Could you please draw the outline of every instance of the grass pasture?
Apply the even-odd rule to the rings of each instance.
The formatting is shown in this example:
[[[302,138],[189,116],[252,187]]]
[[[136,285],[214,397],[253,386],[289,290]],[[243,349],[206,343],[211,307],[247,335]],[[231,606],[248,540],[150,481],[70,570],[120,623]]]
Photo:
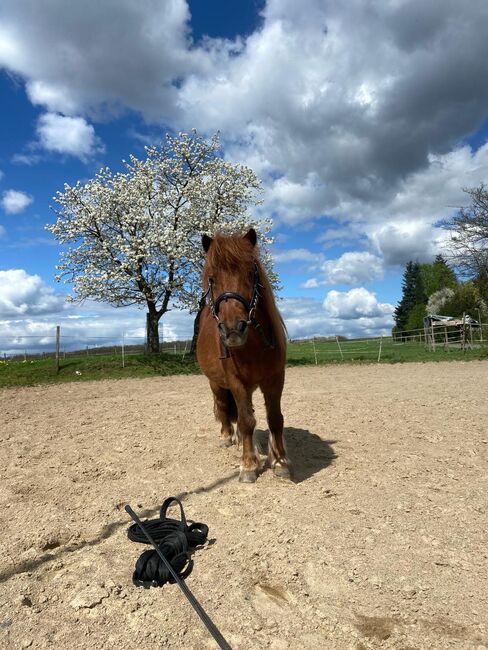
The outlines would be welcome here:
[[[488,346],[480,346],[464,351],[459,347],[446,350],[442,344],[438,345],[435,352],[429,351],[422,341],[410,341],[403,343],[394,341],[391,337],[384,337],[380,339],[354,339],[341,341],[313,339],[293,342],[288,345],[288,365],[302,365],[313,364],[320,365],[330,363],[343,363],[371,362],[392,363],[481,359],[488,358]]]

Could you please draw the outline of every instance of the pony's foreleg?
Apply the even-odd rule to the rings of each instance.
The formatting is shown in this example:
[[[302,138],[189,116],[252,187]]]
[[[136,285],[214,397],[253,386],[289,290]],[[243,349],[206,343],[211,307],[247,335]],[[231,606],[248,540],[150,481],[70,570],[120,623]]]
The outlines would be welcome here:
[[[281,397],[283,385],[283,380],[280,379],[271,385],[262,388],[264,396],[267,415],[267,419],[270,432],[268,451],[268,462],[274,473],[278,477],[287,479],[291,478],[291,463],[287,455],[284,441],[283,430],[283,416],[281,410]]]
[[[221,422],[220,447],[227,447],[231,446],[235,440],[233,424],[237,419],[237,408],[232,394],[230,390],[222,388],[216,384],[211,382],[210,384],[214,397],[214,410],[216,419]]]
[[[256,422],[252,405],[252,392],[242,387],[233,388],[232,390],[237,406],[238,414],[237,425],[243,449],[241,468],[239,478],[239,482],[250,483],[255,482],[258,474],[259,465],[259,461],[254,449],[253,438]]]

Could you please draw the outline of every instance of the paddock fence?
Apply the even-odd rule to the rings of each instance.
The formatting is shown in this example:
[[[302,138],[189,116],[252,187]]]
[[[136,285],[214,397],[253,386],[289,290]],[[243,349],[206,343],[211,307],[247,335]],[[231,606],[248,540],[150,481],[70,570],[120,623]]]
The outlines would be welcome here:
[[[288,358],[291,362],[308,359],[317,365],[329,361],[360,361],[381,362],[381,360],[403,360],[435,358],[435,353],[466,353],[470,351],[481,349],[488,345],[488,326],[477,327],[459,327],[437,327],[433,330],[426,331],[424,328],[399,332],[392,336],[369,337],[350,339],[342,336],[316,337],[305,339],[297,339],[290,341],[288,352]]]
[[[452,352],[463,353],[487,347],[488,341],[488,325],[476,328],[464,326],[456,327],[449,326],[396,332],[393,336],[389,335],[351,339],[340,335],[292,339],[288,342],[288,359],[290,363],[313,363],[359,361],[380,362],[384,360],[408,360],[416,358],[427,358],[440,352]],[[130,336],[123,332],[114,336],[93,336],[76,333],[65,333],[64,328],[58,326],[49,333],[41,335],[23,334],[6,336],[0,332],[0,362],[26,362],[44,359],[53,359],[58,366],[66,358],[108,356],[119,358],[121,366],[125,367],[126,360],[133,355],[140,355],[146,353],[146,342],[144,336]],[[178,340],[161,342],[159,352],[184,359],[189,353],[191,348],[191,336]]]
[[[145,337],[137,336],[128,336],[123,332],[115,336],[94,336],[75,334],[65,334],[59,325],[49,334],[38,335],[22,334],[7,337],[0,334],[0,358],[4,361],[32,361],[42,359],[53,359],[57,361],[69,358],[104,356],[119,356],[123,367],[125,364],[125,359],[130,356],[144,354],[147,350]],[[191,337],[183,340],[165,341],[160,342],[160,352],[183,357],[190,351],[191,343]]]

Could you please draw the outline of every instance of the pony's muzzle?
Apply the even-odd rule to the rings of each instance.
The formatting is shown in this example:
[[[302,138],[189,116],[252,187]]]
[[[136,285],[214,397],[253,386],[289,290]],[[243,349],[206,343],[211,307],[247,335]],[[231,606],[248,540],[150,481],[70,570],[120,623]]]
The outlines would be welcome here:
[[[248,334],[248,322],[244,320],[238,320],[234,328],[231,328],[222,321],[219,322],[218,327],[219,333],[223,344],[227,347],[232,348],[241,347],[246,343]]]

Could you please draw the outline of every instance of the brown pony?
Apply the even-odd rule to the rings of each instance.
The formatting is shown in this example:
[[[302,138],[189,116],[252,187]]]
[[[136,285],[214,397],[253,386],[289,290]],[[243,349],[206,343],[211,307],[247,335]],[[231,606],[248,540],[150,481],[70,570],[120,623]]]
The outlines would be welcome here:
[[[290,478],[291,463],[287,457],[283,439],[283,418],[280,405],[285,373],[286,339],[284,323],[276,307],[271,286],[256,251],[256,232],[252,229],[244,236],[203,236],[202,242],[206,255],[203,277],[203,284],[206,300],[200,318],[197,346],[198,363],[208,379],[214,396],[214,409],[216,417],[221,423],[221,446],[230,446],[237,438],[242,440],[243,453],[239,481],[255,482],[260,465],[253,444],[253,434],[256,423],[252,402],[252,394],[259,386],[264,396],[270,434],[268,450],[268,461],[276,476]],[[234,436],[233,422],[237,422],[237,430]]]

